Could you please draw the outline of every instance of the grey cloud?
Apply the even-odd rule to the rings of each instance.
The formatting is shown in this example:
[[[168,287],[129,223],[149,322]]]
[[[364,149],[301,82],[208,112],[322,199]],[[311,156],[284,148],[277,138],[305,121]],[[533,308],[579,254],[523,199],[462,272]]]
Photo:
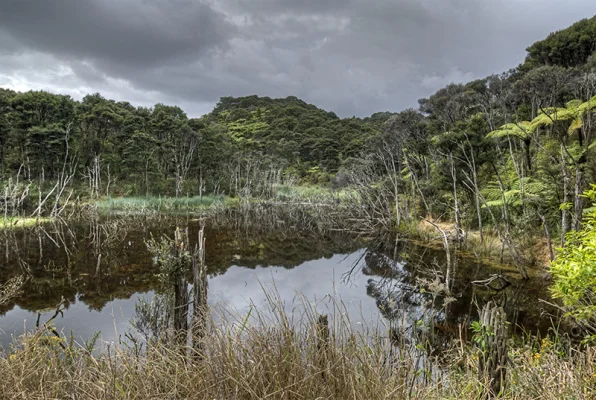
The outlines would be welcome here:
[[[61,77],[54,82],[46,81],[46,87],[70,93],[99,90],[123,100],[160,101],[184,105],[190,115],[196,116],[207,111],[221,96],[257,94],[278,97],[294,95],[344,116],[365,115],[384,110],[394,111],[415,105],[418,98],[427,96],[448,83],[464,81],[507,70],[523,61],[525,47],[549,34],[595,12],[596,4],[589,0],[556,1],[552,0],[346,0],[214,0],[210,2],[190,0],[168,1],[164,0],[16,1],[0,0],[0,57],[2,85],[9,80],[44,86],[44,78]],[[22,64],[35,58],[50,57],[63,67]]]
[[[0,31],[29,47],[40,51],[59,54],[63,56],[139,66],[148,65],[153,66],[179,59],[193,58],[225,42],[232,26],[225,21],[225,17],[215,11],[205,3],[188,0],[167,1],[149,0],[128,1],[110,0],[91,0],[79,1],[57,0],[51,1],[5,0],[0,17]]]

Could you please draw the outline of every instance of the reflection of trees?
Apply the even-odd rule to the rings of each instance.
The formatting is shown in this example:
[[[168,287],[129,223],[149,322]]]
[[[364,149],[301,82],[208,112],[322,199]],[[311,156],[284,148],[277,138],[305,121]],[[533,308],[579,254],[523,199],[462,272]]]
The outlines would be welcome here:
[[[401,320],[405,315],[408,319],[415,318],[411,322],[415,322],[420,313],[419,310],[423,305],[424,296],[414,287],[384,278],[376,279],[372,278],[367,281],[367,294],[376,300],[376,304],[383,316],[387,319],[392,321]]]
[[[512,324],[519,324],[529,329],[548,329],[549,321],[539,318],[543,308],[536,299],[548,297],[547,286],[535,281],[529,283],[518,281],[500,294],[472,286],[471,281],[488,276],[493,273],[502,273],[503,267],[483,264],[476,259],[459,254],[452,258],[452,265],[457,265],[454,271],[451,293],[455,301],[446,303],[446,291],[441,290],[446,274],[446,257],[443,249],[427,247],[404,241],[380,240],[371,243],[362,257],[352,269],[351,274],[362,273],[370,277],[367,286],[367,294],[374,298],[381,313],[392,325],[411,327],[419,319],[432,315],[434,328],[442,333],[457,333],[458,325],[477,318],[478,308],[490,300],[500,299]],[[350,279],[349,273],[344,279]]]
[[[32,311],[57,304],[63,296],[71,302],[79,300],[87,304],[93,309],[100,309],[109,301],[115,298],[126,298],[138,291],[146,291],[151,289],[155,280],[151,273],[147,274],[147,263],[135,263],[136,254],[124,251],[122,245],[129,225],[116,221],[93,218],[77,223],[68,224],[60,220],[37,227],[14,231],[9,247],[15,251],[5,252],[5,262],[0,263],[0,276],[4,278],[15,274],[14,267],[20,263],[27,265],[30,277],[22,295],[12,303],[0,310],[1,313],[9,310],[16,304],[25,309]],[[117,233],[113,227],[116,223],[120,228]]]
[[[90,217],[66,224],[60,221],[42,226],[3,233],[5,241],[4,256],[0,261],[0,279],[4,281],[23,273],[22,264],[30,277],[23,289],[23,294],[0,307],[0,313],[4,313],[18,305],[24,309],[33,311],[57,304],[63,296],[71,302],[82,301],[92,309],[100,310],[111,300],[128,298],[135,293],[154,290],[158,285],[158,270],[144,244],[152,236],[159,237],[163,234],[171,234],[172,227],[188,225],[190,242],[193,247],[198,236],[200,222],[186,217],[170,218],[123,217],[101,218]],[[231,265],[240,265],[251,268],[258,266],[278,266],[292,268],[310,260],[330,257],[338,253],[350,253],[358,248],[358,244],[342,235],[330,235],[320,236],[295,230],[282,230],[251,232],[245,229],[230,230],[220,227],[206,231],[207,245],[206,264],[210,275],[223,274]]]
[[[256,235],[250,232],[225,230],[208,231],[206,261],[210,273],[222,273],[232,265],[241,265],[248,268],[254,268],[258,266],[277,266],[287,268],[293,268],[307,261],[323,258],[331,258],[334,254],[351,253],[359,247],[357,243],[343,235],[329,235],[321,236],[306,232],[298,231],[288,232],[273,231]]]

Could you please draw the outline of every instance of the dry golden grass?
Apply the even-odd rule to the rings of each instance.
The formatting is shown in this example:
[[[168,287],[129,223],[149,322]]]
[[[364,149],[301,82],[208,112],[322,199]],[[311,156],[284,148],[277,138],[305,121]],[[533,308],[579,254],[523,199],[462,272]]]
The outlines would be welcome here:
[[[478,380],[476,355],[472,346],[456,342],[438,358],[426,357],[421,349],[403,342],[391,344],[382,328],[359,328],[345,316],[345,308],[339,303],[330,314],[330,339],[325,343],[315,310],[307,305],[299,318],[293,319],[273,302],[270,312],[253,310],[250,318],[229,314],[205,336],[201,355],[194,353],[190,347],[181,349],[164,343],[154,343],[143,346],[142,350],[122,344],[111,345],[95,351],[41,332],[26,335],[14,349],[0,358],[0,399],[298,399],[478,399],[484,384]],[[511,350],[504,399],[590,399],[596,396],[596,372],[593,348],[563,357],[551,342],[543,342],[538,348],[527,345]]]

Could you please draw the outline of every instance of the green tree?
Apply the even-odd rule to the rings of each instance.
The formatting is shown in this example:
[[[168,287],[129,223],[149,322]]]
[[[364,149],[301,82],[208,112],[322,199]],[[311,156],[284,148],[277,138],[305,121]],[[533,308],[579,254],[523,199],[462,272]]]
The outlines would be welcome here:
[[[545,39],[537,42],[527,48],[528,54],[522,68],[526,70],[543,65],[556,65],[564,67],[572,67],[584,64],[588,59],[596,50],[596,16],[589,19],[584,19],[565,29],[552,33]]]

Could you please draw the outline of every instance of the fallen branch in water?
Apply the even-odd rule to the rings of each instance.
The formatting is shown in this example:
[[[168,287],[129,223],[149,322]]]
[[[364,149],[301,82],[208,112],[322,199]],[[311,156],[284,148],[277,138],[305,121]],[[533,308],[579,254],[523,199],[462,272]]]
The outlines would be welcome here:
[[[484,286],[495,291],[501,291],[512,284],[509,280],[502,275],[498,274],[493,274],[488,278],[483,280],[479,280],[473,281],[471,283],[478,286]],[[491,286],[492,283],[499,280],[504,284],[499,287]]]

